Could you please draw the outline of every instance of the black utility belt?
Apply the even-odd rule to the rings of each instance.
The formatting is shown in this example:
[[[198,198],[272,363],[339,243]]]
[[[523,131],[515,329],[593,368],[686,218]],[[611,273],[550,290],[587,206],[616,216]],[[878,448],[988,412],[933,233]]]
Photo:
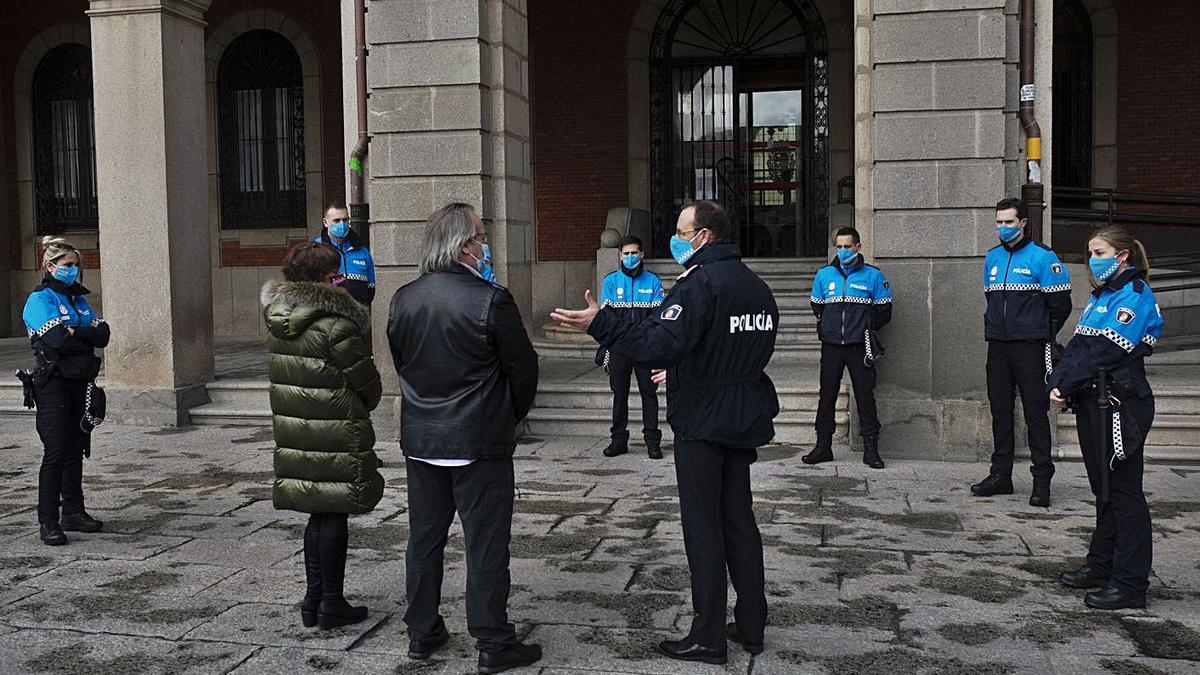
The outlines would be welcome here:
[[[1127,367],[1110,372],[1107,379],[1108,395],[1121,400],[1138,398],[1137,388],[1134,383],[1131,371]],[[1099,378],[1094,378],[1085,382],[1076,395],[1080,397],[1094,397],[1098,395],[1100,387]]]

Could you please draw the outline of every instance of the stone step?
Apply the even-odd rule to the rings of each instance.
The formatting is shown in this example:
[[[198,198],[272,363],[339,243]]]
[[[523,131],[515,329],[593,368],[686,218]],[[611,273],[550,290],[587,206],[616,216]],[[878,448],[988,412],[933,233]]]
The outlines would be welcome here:
[[[1146,461],[1160,463],[1200,463],[1200,446],[1147,445],[1144,450]],[[1082,455],[1080,447],[1077,443],[1065,444],[1061,443],[1052,451],[1055,461],[1075,461],[1082,462]],[[1029,457],[1027,449],[1024,454],[1025,459]],[[1155,436],[1152,431],[1151,437]]]
[[[538,385],[535,407],[562,409],[595,409],[610,410],[613,396],[606,382],[589,381],[585,382],[551,382]],[[814,411],[817,409],[819,389],[815,383],[810,386],[776,386],[781,412]],[[631,392],[629,398],[629,409],[638,411],[642,409],[641,397],[638,393],[636,382],[631,382]],[[849,386],[844,383],[837,401],[836,410],[846,410],[849,403]],[[658,396],[660,409],[665,414],[666,404],[665,387],[659,387]]]
[[[607,408],[588,410],[572,408],[536,408],[530,412],[525,424],[527,433],[536,436],[574,436],[598,438],[605,438],[609,436],[611,424],[611,411]],[[815,411],[800,411],[796,412],[781,412],[774,420],[776,434],[772,442],[808,445],[815,443]],[[845,430],[848,426],[849,413],[843,410],[834,415],[838,430],[834,443],[846,443]],[[637,442],[640,438],[640,423],[636,416],[631,415],[631,440]],[[673,440],[673,434],[664,420],[660,425],[666,442]]]
[[[1200,415],[1192,414],[1156,414],[1148,439],[1156,446],[1181,448],[1190,447],[1200,447]],[[1074,414],[1060,414],[1057,421],[1058,441],[1060,446],[1078,445],[1079,441],[1075,418]],[[1193,459],[1200,462],[1200,454]]]

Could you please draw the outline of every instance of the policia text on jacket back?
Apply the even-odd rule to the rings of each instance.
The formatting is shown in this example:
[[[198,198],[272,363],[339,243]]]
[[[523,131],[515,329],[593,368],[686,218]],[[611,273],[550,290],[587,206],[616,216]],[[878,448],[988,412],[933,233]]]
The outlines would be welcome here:
[[[1061,582],[1073,588],[1101,588],[1085,596],[1085,604],[1095,609],[1144,608],[1152,561],[1151,516],[1143,489],[1144,446],[1154,418],[1154,398],[1146,377],[1144,359],[1152,353],[1164,324],[1156,299],[1146,280],[1148,265],[1143,245],[1119,227],[1103,228],[1089,242],[1089,265],[1095,288],[1071,339],[1046,386],[1052,403],[1060,407],[1070,402],[1075,410],[1080,444],[1091,489],[1096,498],[1096,522],[1084,567],[1060,575]]]
[[[864,448],[863,463],[880,470],[884,464],[878,453],[879,422],[874,398],[875,374],[874,364],[879,344],[873,333],[891,321],[892,293],[890,284],[879,269],[865,263],[860,252],[861,237],[855,228],[845,227],[837,230],[834,242],[838,255],[815,275],[809,304],[818,321],[817,333],[821,342],[820,389],[815,429],[817,436],[817,446],[801,459],[806,463],[815,464],[833,460],[832,439],[835,430],[834,413],[843,371],[849,369],[859,415]]]
[[[1031,239],[1027,230],[1027,209],[1021,201],[1009,198],[996,205],[997,234],[1001,243],[987,253],[983,274],[983,283],[986,300],[985,332],[988,348],[986,367],[988,396],[991,410],[994,446],[989,475],[982,481],[971,486],[972,493],[981,497],[1013,493],[1012,475],[1014,452],[1014,395],[1019,389],[1033,463],[1032,472],[1034,484],[1029,503],[1034,506],[1049,506],[1050,484],[1054,471],[1050,450],[1051,437],[1045,383],[1051,371],[1055,336],[1071,313],[1070,280],[1065,268],[1051,249]]]
[[[682,209],[671,244],[673,258],[686,268],[663,302],[662,310],[636,325],[622,321],[612,309],[599,310],[588,292],[589,308],[577,311],[556,310],[552,317],[564,326],[585,330],[610,350],[630,357],[638,364],[666,370],[668,420],[675,436],[674,453],[685,547],[691,575],[692,602],[696,613],[689,634],[682,640],[661,642],[657,649],[666,656],[680,660],[726,663],[726,639],[741,642],[748,652],[761,652],[766,615],[762,544],[752,507],[749,466],[757,459],[756,449],[774,438],[773,420],[779,409],[774,385],[764,371],[774,351],[779,314],[770,288],[742,262],[735,245],[730,242],[732,229],[727,215],[712,202],[698,202]],[[734,624],[726,625],[727,570],[737,593]]]

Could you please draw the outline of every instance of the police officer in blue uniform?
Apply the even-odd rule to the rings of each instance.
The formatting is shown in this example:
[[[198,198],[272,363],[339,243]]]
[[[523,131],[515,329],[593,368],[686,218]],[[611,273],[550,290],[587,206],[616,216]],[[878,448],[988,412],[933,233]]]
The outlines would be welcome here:
[[[835,430],[835,408],[843,371],[849,370],[855,396],[864,448],[862,463],[879,470],[885,466],[878,452],[879,422],[873,393],[875,382],[873,333],[891,321],[892,293],[890,283],[878,268],[865,263],[861,252],[861,237],[854,227],[842,227],[835,234],[836,258],[816,273],[809,303],[818,321],[817,333],[821,343],[820,390],[816,424],[817,444],[811,452],[800,459],[809,465],[833,460],[832,437]]]
[[[1019,199],[1007,198],[996,205],[996,227],[1001,244],[990,250],[985,259],[983,282],[986,300],[985,332],[988,348],[986,367],[988,396],[991,410],[994,446],[989,475],[982,481],[971,486],[972,494],[983,497],[1013,493],[1012,473],[1014,460],[1014,395],[1019,389],[1032,459],[1033,488],[1029,502],[1032,506],[1049,507],[1051,480],[1055,470],[1051,457],[1051,438],[1045,382],[1052,370],[1055,337],[1071,313],[1070,280],[1067,271],[1051,249],[1031,239],[1027,230],[1027,208]]]
[[[78,251],[64,240],[47,238],[43,243],[45,274],[42,281],[29,296],[23,310],[23,317],[35,357],[35,367],[32,374],[36,407],[36,428],[44,446],[44,455],[39,474],[37,511],[42,542],[54,546],[68,544],[64,531],[98,532],[103,524],[86,513],[82,483],[83,458],[90,454],[90,435],[83,426],[89,387],[99,373],[101,360],[93,353],[109,344],[110,328],[89,306],[86,296],[89,292],[79,281],[81,260]]]
[[[1106,610],[1145,607],[1152,561],[1151,517],[1143,489],[1144,445],[1154,419],[1154,397],[1146,377],[1144,359],[1151,354],[1165,324],[1153,292],[1146,281],[1148,261],[1141,243],[1117,226],[1100,230],[1089,242],[1089,265],[1095,288],[1073,335],[1047,384],[1050,400],[1055,406],[1074,405],[1080,444],[1092,492],[1096,497],[1096,522],[1084,567],[1059,575],[1062,583],[1073,588],[1101,588],[1084,596],[1087,607]],[[1111,408],[1103,411],[1097,401],[1100,386],[1107,386]]]
[[[686,268],[664,301],[661,310],[639,324],[628,323],[611,308],[600,309],[587,293],[588,309],[575,311],[557,309],[551,317],[564,326],[585,330],[614,353],[624,354],[640,365],[667,371],[655,375],[667,383],[668,420],[675,435],[675,460],[685,547],[691,576],[692,600],[695,614],[689,634],[682,640],[661,642],[657,650],[670,658],[718,664],[726,663],[728,637],[752,654],[762,652],[766,613],[762,544],[752,507],[749,466],[757,459],[756,449],[774,438],[773,420],[780,410],[774,385],[764,371],[774,351],[779,312],[769,287],[741,261],[728,215],[716,203],[700,201],[683,208],[670,246],[675,260]],[[737,594],[733,623],[725,625],[727,593],[726,569]]]
[[[349,212],[344,202],[336,199],[326,207],[322,233],[313,240],[328,245],[338,251],[341,257],[340,272],[343,278],[342,284],[354,299],[369,306],[375,295],[375,269],[370,251],[351,227]]]
[[[611,442],[603,451],[604,456],[614,457],[628,452],[628,402],[631,374],[635,374],[642,403],[643,433],[648,455],[651,459],[661,459],[661,432],[658,427],[658,410],[657,385],[652,381],[650,368],[635,365],[633,360],[601,346],[597,354],[597,363],[607,369],[613,396]],[[618,269],[607,275],[603,281],[600,302],[600,306],[612,308],[626,322],[637,323],[647,318],[663,303],[663,286],[658,276],[644,269],[642,243],[639,237],[629,235],[620,240]]]

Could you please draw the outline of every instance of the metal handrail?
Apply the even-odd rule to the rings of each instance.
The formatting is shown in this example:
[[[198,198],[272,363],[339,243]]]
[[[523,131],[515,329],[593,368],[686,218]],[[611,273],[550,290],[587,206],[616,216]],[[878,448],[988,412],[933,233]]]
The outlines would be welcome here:
[[[1053,187],[1054,198],[1091,202],[1091,206],[1077,207],[1065,205],[1055,207],[1053,213],[1055,220],[1065,219],[1104,222],[1110,225],[1119,222],[1136,222],[1152,224],[1200,226],[1200,193],[1186,192],[1170,192],[1087,187]],[[1176,212],[1170,213],[1122,208],[1122,205],[1165,206],[1176,207]],[[1177,212],[1181,206],[1185,212]]]

